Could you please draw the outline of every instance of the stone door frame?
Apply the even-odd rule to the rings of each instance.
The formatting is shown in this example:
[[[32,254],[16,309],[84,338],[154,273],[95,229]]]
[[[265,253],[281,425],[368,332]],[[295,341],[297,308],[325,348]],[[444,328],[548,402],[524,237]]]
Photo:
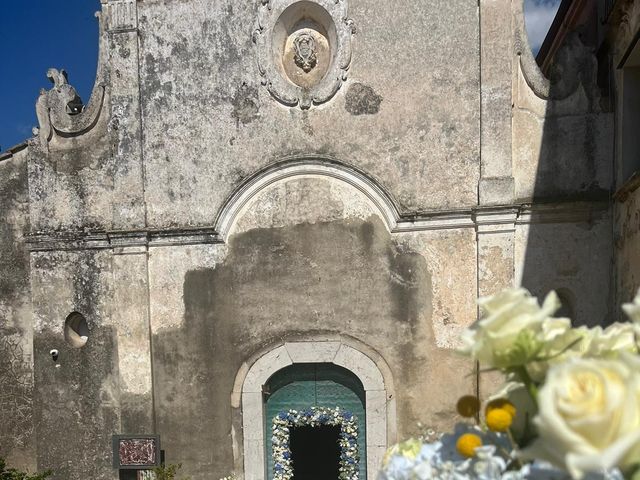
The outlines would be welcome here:
[[[245,480],[265,480],[266,469],[265,446],[263,387],[274,373],[288,366],[298,363],[331,363],[347,369],[357,376],[362,383],[365,393],[367,473],[368,478],[373,479],[377,476],[385,451],[396,436],[396,421],[395,394],[390,370],[383,358],[372,349],[358,342],[340,341],[308,341],[288,342],[253,357],[250,362],[245,362],[238,371],[232,395],[232,407],[241,407],[242,449],[234,428],[232,432],[234,439],[234,463],[237,467],[243,466]]]

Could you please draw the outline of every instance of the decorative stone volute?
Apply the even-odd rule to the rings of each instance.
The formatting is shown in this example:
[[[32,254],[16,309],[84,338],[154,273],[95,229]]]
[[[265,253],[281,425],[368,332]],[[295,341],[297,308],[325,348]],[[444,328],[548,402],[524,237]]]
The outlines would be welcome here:
[[[41,90],[41,94],[46,94],[48,97],[49,108],[56,114],[60,114],[75,115],[82,112],[84,106],[82,101],[74,87],[68,84],[68,75],[64,69],[58,70],[54,68],[50,68],[47,72],[47,77],[53,85],[52,89],[48,92]]]
[[[105,89],[103,84],[99,84],[95,87],[89,105],[84,105],[75,88],[68,83],[68,77],[64,69],[50,68],[47,72],[47,76],[54,86],[49,90],[42,89],[36,104],[36,113],[40,127],[34,133],[38,134],[43,143],[48,142],[56,132],[65,136],[74,136],[79,135],[92,127],[100,113],[104,102]]]
[[[347,0],[261,0],[258,17],[258,22],[253,38],[257,51],[258,68],[262,77],[262,83],[276,100],[287,106],[299,106],[303,109],[326,102],[332,98],[346,79],[351,60],[351,37],[355,31],[353,21],[347,17]]]

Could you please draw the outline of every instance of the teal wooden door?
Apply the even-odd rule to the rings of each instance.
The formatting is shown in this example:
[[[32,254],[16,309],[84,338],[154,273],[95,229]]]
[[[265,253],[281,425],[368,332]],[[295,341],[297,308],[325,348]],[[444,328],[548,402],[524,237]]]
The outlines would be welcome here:
[[[359,479],[366,480],[366,430],[365,393],[361,383],[357,377],[347,370],[332,364],[296,364],[279,371],[272,376],[266,386],[268,391],[265,408],[266,466],[268,480],[272,480],[274,475],[274,467],[271,432],[273,418],[280,412],[292,409],[303,410],[313,407],[340,408],[348,411],[357,417],[358,430],[359,474]]]

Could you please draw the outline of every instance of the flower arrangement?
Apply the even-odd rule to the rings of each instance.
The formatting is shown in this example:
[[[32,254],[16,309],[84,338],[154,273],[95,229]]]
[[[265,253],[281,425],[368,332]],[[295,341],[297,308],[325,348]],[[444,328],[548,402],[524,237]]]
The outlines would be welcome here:
[[[272,424],[272,437],[274,461],[274,480],[291,480],[293,476],[293,468],[290,447],[290,432],[291,428],[307,426],[317,427],[323,425],[336,426],[340,427],[339,445],[340,451],[339,480],[358,480],[358,454],[357,437],[358,433],[357,418],[351,413],[339,408],[314,407],[302,411],[292,410],[279,412],[274,418]]]
[[[520,288],[506,290],[496,295],[479,299],[482,318],[463,333],[461,353],[479,362],[481,369],[500,371],[506,377],[503,387],[483,404],[474,396],[465,396],[458,400],[457,409],[461,416],[476,420],[469,424],[459,423],[452,434],[408,441],[390,448],[384,460],[380,480],[473,479],[483,480],[566,479],[640,479],[640,291],[634,303],[622,305],[631,322],[613,324],[606,328],[572,327],[570,319],[553,317],[560,305],[557,295],[552,291],[541,305],[527,290]]]

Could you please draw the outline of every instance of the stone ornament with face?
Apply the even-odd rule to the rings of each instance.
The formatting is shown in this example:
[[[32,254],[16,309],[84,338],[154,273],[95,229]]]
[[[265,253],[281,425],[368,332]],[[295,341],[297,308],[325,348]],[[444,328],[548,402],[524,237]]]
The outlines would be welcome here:
[[[307,73],[311,71],[317,65],[316,47],[316,43],[312,35],[305,33],[301,33],[294,39],[294,47],[295,51],[294,60],[297,66]]]

